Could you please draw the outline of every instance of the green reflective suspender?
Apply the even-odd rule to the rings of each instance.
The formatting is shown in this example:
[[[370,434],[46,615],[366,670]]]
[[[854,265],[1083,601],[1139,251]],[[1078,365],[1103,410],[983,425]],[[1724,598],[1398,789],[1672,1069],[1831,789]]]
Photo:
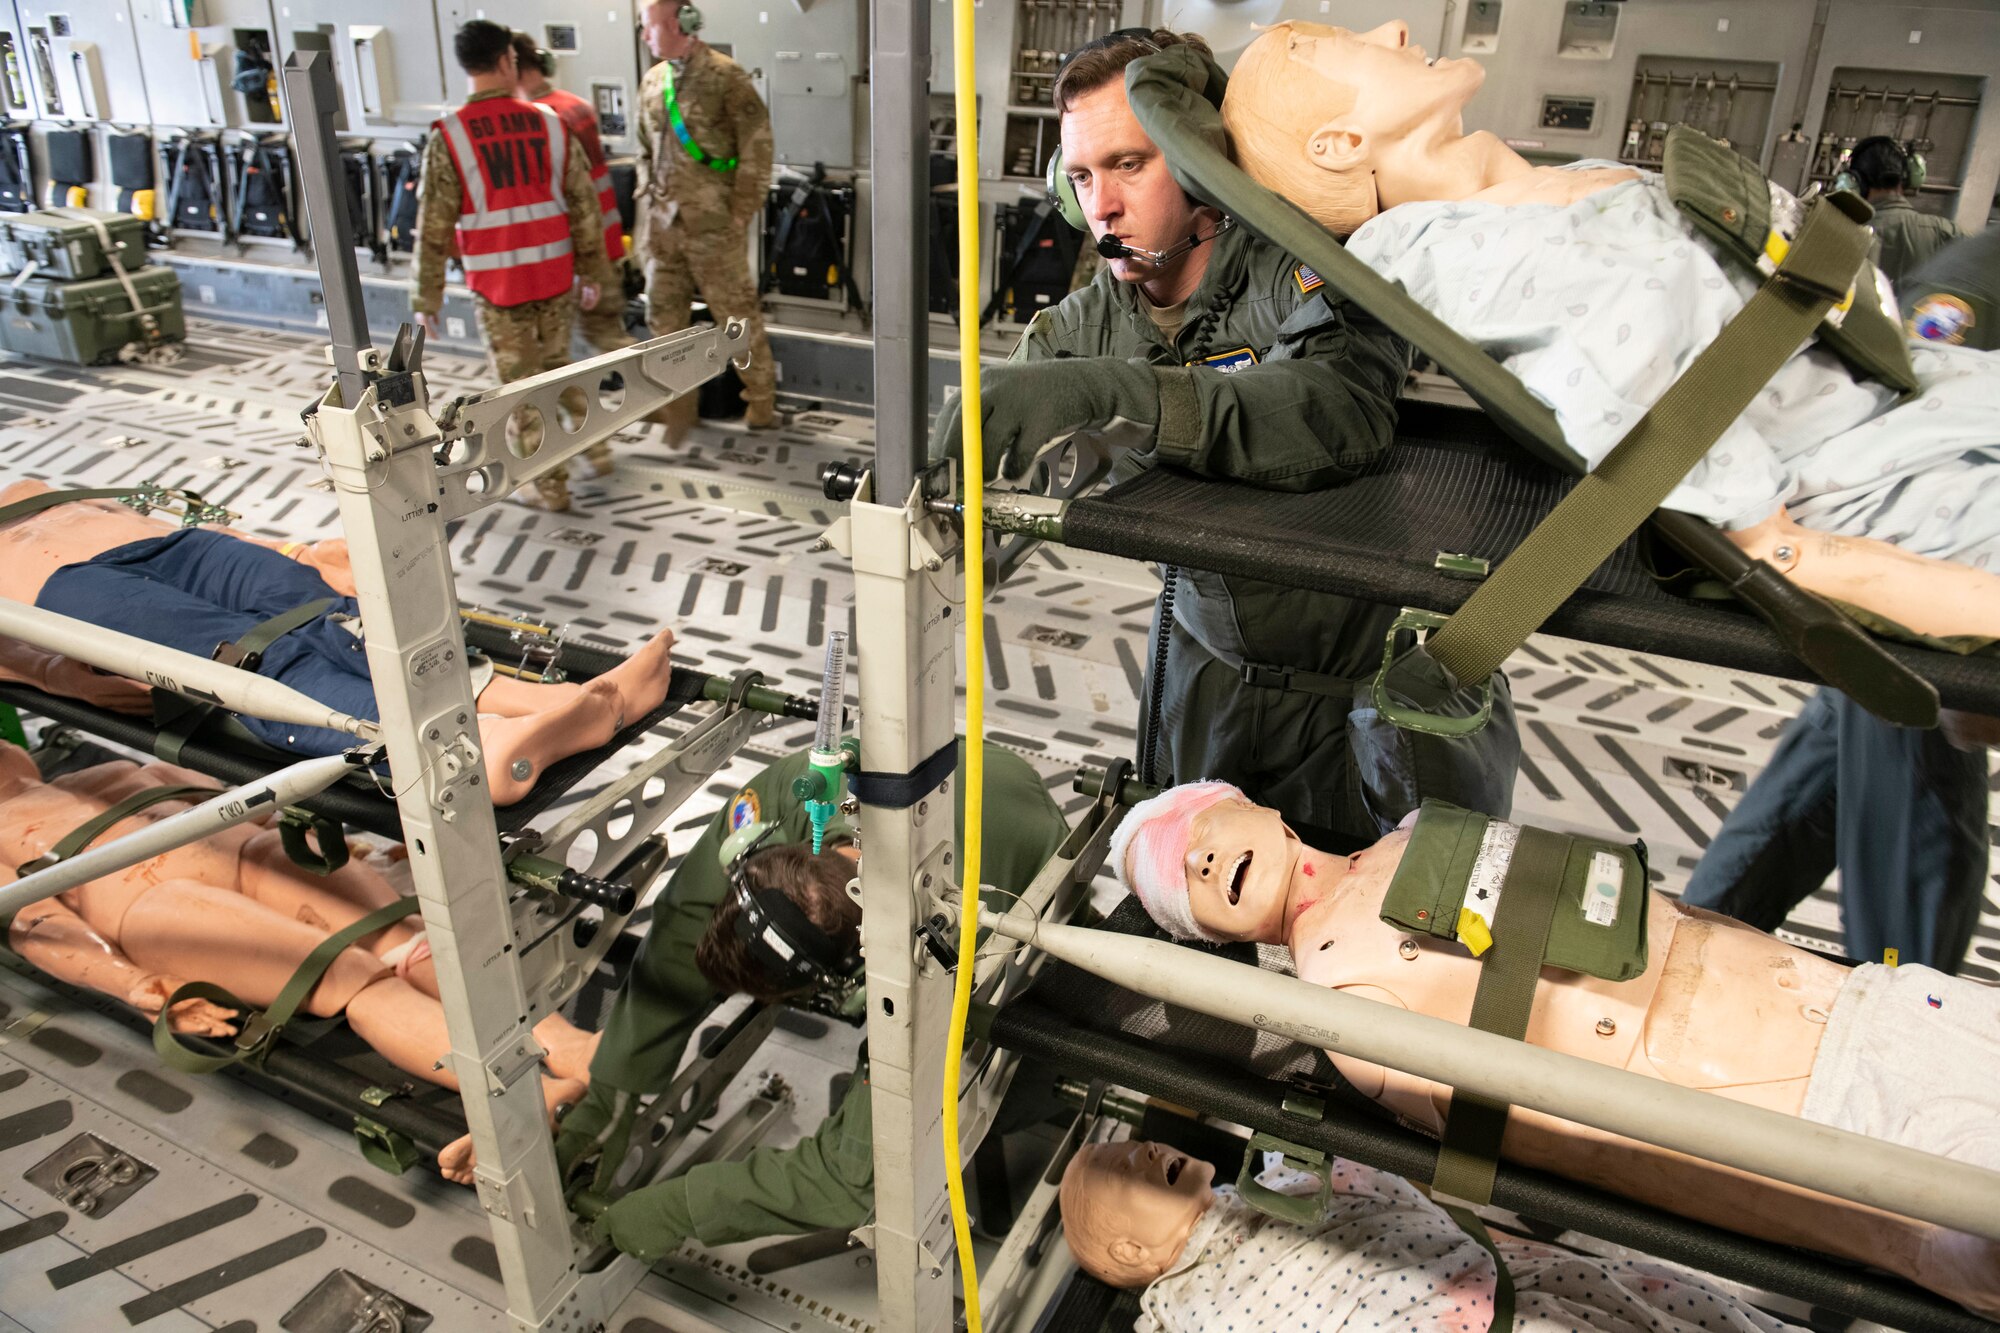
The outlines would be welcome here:
[[[1525,1037],[1572,840],[1547,830],[1523,826],[1505,875],[1491,931],[1493,942],[1483,956],[1469,1026],[1518,1040]],[[1454,1091],[1432,1181],[1434,1191],[1480,1205],[1490,1201],[1508,1109],[1507,1103]]]
[[[290,1021],[340,953],[363,938],[395,924],[418,910],[419,900],[413,896],[398,899],[328,936],[306,957],[267,1010],[260,1012],[217,984],[197,981],[181,985],[162,1005],[153,1027],[153,1042],[157,1055],[170,1067],[189,1074],[209,1074],[237,1063],[257,1060],[268,1045]],[[171,1016],[174,1006],[194,998],[239,1011],[244,1017],[229,1054],[217,1056],[200,1053],[182,1044],[172,1029]]]
[[[706,151],[695,141],[687,128],[679,106],[671,63],[664,61],[667,65],[664,76],[662,95],[663,106],[674,136],[695,163],[705,165],[718,172],[731,171],[737,167],[738,159],[733,156],[726,159],[718,159]]]
[[[1849,291],[1865,258],[1870,233],[1827,197],[1810,204],[1799,234],[1775,272],[1593,471],[1587,473],[1430,639],[1427,653],[1462,683],[1485,681],[1663,501]]]
[[[171,785],[143,789],[115,803],[76,827],[42,855],[17,867],[16,876],[23,877],[71,858],[88,847],[107,830],[123,819],[150,807],[170,800],[194,797],[207,799],[221,794],[222,788],[194,785]]]
[[[1568,446],[1553,412],[1500,364],[1358,258],[1296,205],[1263,188],[1228,158],[1218,109],[1227,78],[1216,63],[1187,46],[1174,46],[1127,66],[1127,89],[1133,109],[1144,130],[1166,153],[1171,171],[1186,189],[1219,206],[1267,241],[1310,265],[1330,289],[1433,358],[1511,437],[1541,459],[1574,475],[1583,471],[1580,457]],[[1654,520],[1657,529],[1682,551],[1715,573],[1772,625],[1786,647],[1818,674],[1880,715],[1911,725],[1935,724],[1936,692],[1834,608],[1745,554],[1713,527],[1687,515],[1662,510]]]

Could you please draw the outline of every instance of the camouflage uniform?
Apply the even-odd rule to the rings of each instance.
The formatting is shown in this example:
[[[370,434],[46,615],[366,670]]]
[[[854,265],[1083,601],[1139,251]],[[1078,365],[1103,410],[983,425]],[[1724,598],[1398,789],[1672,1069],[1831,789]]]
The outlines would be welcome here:
[[[635,248],[646,269],[647,323],[656,337],[689,326],[691,300],[698,292],[718,322],[741,318],[749,328],[750,365],[741,372],[752,425],[772,421],[776,378],[745,242],[745,229],[761,214],[770,184],[774,147],[769,116],[747,73],[731,59],[696,41],[674,77],[679,106],[690,138],[714,159],[738,158],[735,169],[723,172],[693,160],[679,142],[665,113],[664,95],[669,62],[654,64],[642,82],[638,114],[637,221]]]
[[[510,307],[498,306],[474,293],[478,324],[489,353],[492,372],[501,383],[509,382],[568,364],[571,332],[576,318],[577,298],[572,293]],[[413,251],[412,307],[415,312],[436,314],[442,305],[446,259],[456,255],[455,229],[463,211],[462,185],[443,134],[433,133],[426,139],[420,179],[416,246]],[[573,135],[568,138],[562,189],[568,209],[575,268],[579,277],[598,286],[602,295],[615,299],[621,289],[605,258],[601,212],[585,152]],[[550,508],[568,508],[567,469],[558,468],[534,480],[538,492]],[[542,423],[510,423],[510,434],[518,430],[521,451],[531,454],[542,442]],[[511,93],[476,93],[468,103]]]

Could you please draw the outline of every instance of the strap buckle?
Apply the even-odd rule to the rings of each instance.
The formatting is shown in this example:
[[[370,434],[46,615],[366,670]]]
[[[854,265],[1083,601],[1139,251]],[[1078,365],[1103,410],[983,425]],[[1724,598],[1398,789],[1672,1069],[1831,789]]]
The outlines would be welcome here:
[[[261,1010],[253,1010],[232,1040],[232,1046],[247,1059],[254,1059],[273,1042],[282,1030],[284,1024],[272,1022],[267,1013]]]
[[[211,655],[212,660],[220,664],[254,673],[260,669],[262,657],[261,652],[253,650],[245,651],[238,642],[231,641],[220,642]]]
[[[1245,661],[1240,671],[1240,677],[1245,684],[1253,687],[1289,691],[1295,670],[1292,666],[1274,665]]]
[[[1391,625],[1385,637],[1382,664],[1369,686],[1371,702],[1380,716],[1400,729],[1451,739],[1463,738],[1477,733],[1490,722],[1493,706],[1493,687],[1490,677],[1469,688],[1476,690],[1481,703],[1475,712],[1462,716],[1427,711],[1418,705],[1398,703],[1391,694],[1388,682],[1402,655],[1397,652],[1397,638],[1402,631],[1425,632],[1442,627],[1449,618],[1441,614],[1417,608],[1404,607]],[[1421,640],[1412,652],[1423,651]]]

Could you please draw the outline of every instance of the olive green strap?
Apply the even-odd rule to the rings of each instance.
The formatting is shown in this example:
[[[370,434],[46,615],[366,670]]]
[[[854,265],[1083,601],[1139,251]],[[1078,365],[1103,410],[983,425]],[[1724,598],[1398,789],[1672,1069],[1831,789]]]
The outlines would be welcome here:
[[[1440,1203],[1443,1210],[1461,1229],[1493,1259],[1496,1270],[1495,1310],[1488,1333],[1511,1333],[1515,1312],[1515,1289],[1511,1272],[1487,1229],[1477,1216],[1467,1208],[1447,1203]]]
[[[1547,830],[1523,826],[1506,872],[1491,928],[1493,942],[1481,959],[1481,971],[1469,1023],[1472,1027],[1518,1040],[1525,1037],[1572,840]],[[1509,1106],[1505,1102],[1455,1090],[1452,1098],[1432,1183],[1436,1192],[1476,1204],[1489,1203]]]
[[[260,622],[240,639],[218,647],[216,660],[254,672],[257,668],[263,652],[280,637],[307,624],[339,603],[339,597],[329,597],[310,602]]]
[[[0,525],[31,517],[65,504],[95,499],[123,499],[137,494],[140,488],[132,487],[57,490],[29,497],[0,507]]]
[[[42,855],[17,867],[16,875],[22,877],[57,864],[78,854],[119,821],[154,805],[172,800],[194,798],[207,799],[221,794],[221,788],[195,785],[170,785],[144,789],[112,805],[73,829]]]
[[[257,624],[239,640],[217,646],[213,660],[255,673],[259,669],[263,652],[280,637],[308,623],[339,603],[339,598],[324,598],[296,607]],[[154,718],[157,729],[152,749],[156,757],[168,763],[179,764],[184,746],[217,709],[218,705],[194,700],[170,691],[153,690]]]
[[[341,952],[361,939],[396,923],[418,910],[419,899],[406,896],[367,915],[324,939],[303,961],[267,1010],[260,1012],[220,986],[199,981],[183,984],[164,1001],[153,1026],[153,1042],[157,1055],[170,1067],[189,1074],[207,1074],[240,1062],[260,1060],[264,1050],[291,1019]],[[191,999],[202,999],[244,1015],[229,1055],[205,1055],[182,1044],[172,1030],[171,1015],[175,1006]]]
[[[1782,366],[1811,337],[1832,306],[1846,298],[1866,253],[1870,233],[1825,198],[1811,204],[1799,235],[1777,270],[1601,463],[1588,473],[1427,642],[1426,653],[1461,683],[1484,681],[1658,508]]]

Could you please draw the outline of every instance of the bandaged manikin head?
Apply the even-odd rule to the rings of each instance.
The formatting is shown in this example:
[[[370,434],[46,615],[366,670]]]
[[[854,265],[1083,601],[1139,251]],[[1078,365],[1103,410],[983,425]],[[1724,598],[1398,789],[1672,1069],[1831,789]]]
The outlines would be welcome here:
[[[1132,1141],[1080,1147],[1064,1171],[1059,1197],[1066,1238],[1080,1267],[1101,1281],[1118,1288],[1142,1288],[1169,1271],[1179,1258],[1196,1224],[1213,1202],[1213,1166],[1161,1144]]]
[[[1471,59],[1429,61],[1421,48],[1410,45],[1408,25],[1397,20],[1364,33],[1312,23],[1286,22],[1267,30],[1244,51],[1231,75],[1221,112],[1236,162],[1261,185],[1295,203],[1336,234],[1346,236],[1381,210],[1416,199],[1457,198],[1480,188],[1475,162],[1463,159],[1462,108],[1484,80],[1484,69]]]
[[[1213,943],[1281,938],[1292,871],[1302,845],[1274,811],[1255,805],[1237,788],[1225,782],[1200,782],[1174,787],[1132,808],[1113,836],[1109,859],[1122,884],[1134,894],[1154,921],[1178,939],[1198,939]]]

